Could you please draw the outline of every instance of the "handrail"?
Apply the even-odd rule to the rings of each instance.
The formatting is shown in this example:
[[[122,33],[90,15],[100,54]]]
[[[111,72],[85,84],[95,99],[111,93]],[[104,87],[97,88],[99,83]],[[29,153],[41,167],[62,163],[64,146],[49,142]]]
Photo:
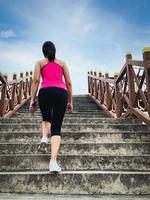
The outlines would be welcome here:
[[[9,117],[13,115],[18,109],[30,99],[31,95],[32,76],[32,70],[30,73],[28,72],[27,71],[23,77],[23,73],[20,73],[20,78],[17,79],[17,75],[15,74],[13,74],[13,80],[9,81],[7,75],[2,75],[2,73],[0,73],[0,117]]]
[[[104,76],[100,71],[97,76],[97,72],[92,71],[88,72],[88,91],[90,95],[101,108],[106,112],[109,117],[113,117],[117,118],[122,117],[135,116],[144,122],[150,125],[150,48],[144,48],[143,53],[143,61],[132,60],[132,56],[131,53],[126,54],[126,62],[119,74],[115,74],[113,78],[110,78],[107,72]]]

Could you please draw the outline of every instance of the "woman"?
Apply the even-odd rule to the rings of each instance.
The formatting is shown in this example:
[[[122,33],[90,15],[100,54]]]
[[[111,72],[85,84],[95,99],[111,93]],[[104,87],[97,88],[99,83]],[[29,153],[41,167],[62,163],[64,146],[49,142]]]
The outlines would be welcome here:
[[[61,60],[55,58],[56,50],[55,46],[52,42],[48,41],[43,44],[42,50],[45,58],[41,60],[36,63],[34,71],[34,75],[32,87],[32,92],[30,105],[29,109],[31,113],[35,111],[35,101],[40,82],[40,78],[42,77],[42,80],[39,92],[38,97],[39,106],[41,111],[43,120],[42,124],[42,128],[43,136],[41,140],[39,147],[38,145],[38,150],[43,151],[48,144],[48,135],[51,130],[51,158],[49,164],[49,172],[61,172],[61,168],[57,163],[57,156],[59,149],[61,141],[61,128],[64,116],[66,109],[70,112],[74,111],[73,110],[72,87],[72,85],[68,69],[66,63]],[[65,83],[63,80],[64,77]]]

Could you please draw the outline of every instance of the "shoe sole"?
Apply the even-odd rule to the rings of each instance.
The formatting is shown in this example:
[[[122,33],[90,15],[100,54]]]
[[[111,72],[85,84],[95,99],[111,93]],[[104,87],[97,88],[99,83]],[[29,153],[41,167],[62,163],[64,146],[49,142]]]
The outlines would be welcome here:
[[[49,171],[50,174],[56,174],[54,175],[59,174],[62,172],[60,171],[61,172],[57,171]]]
[[[43,142],[39,144],[37,148],[39,152],[46,153],[49,151],[47,150],[48,144]]]

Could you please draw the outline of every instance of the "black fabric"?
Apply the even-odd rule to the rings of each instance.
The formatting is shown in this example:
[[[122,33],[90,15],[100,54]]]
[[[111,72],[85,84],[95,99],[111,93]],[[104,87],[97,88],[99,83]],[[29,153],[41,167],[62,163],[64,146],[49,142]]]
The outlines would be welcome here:
[[[42,115],[43,121],[49,121],[51,124],[51,136],[56,135],[61,135],[61,128],[63,120],[67,105],[68,99],[68,94],[66,90],[62,88],[54,87],[47,87],[39,90],[38,99],[39,105]]]

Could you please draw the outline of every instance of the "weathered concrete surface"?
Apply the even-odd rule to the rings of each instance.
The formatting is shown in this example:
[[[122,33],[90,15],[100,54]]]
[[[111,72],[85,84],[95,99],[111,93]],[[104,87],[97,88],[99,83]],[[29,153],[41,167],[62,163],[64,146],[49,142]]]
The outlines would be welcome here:
[[[146,142],[150,142],[150,131],[145,131],[147,132],[141,131],[136,131],[138,132],[132,131],[121,131],[117,132],[113,131],[105,131],[107,130],[102,131],[98,131],[94,130],[96,131],[80,132],[70,131],[66,132],[62,132],[62,143],[88,143],[117,143],[115,142],[122,143],[133,143],[140,142],[138,143]],[[35,131],[27,132],[29,131],[22,132],[18,132],[15,131],[11,132],[1,132],[0,135],[1,143],[27,143],[27,144],[32,143],[36,143],[38,144],[42,135],[41,131]]]
[[[150,156],[114,156],[108,155],[104,156],[90,155],[71,155],[68,154],[64,155],[59,155],[59,159],[58,161],[64,170],[110,170],[137,171],[150,171]],[[50,157],[48,154],[23,154],[21,155],[8,155],[0,156],[0,163],[2,163],[2,165],[0,165],[0,171],[12,171],[16,170],[21,171],[32,170],[30,171],[39,170],[47,170]]]
[[[132,195],[128,196],[116,195],[95,195],[97,196],[93,195],[55,195],[37,194],[20,194],[4,193],[0,193],[0,200],[78,200],[76,199],[83,200],[149,200],[150,198],[150,196],[148,195]]]
[[[75,123],[79,124],[86,123],[93,123],[97,124],[98,123],[102,123],[117,124],[124,123],[129,124],[127,123],[133,124],[137,123],[139,124],[143,123],[141,121],[135,118],[116,118],[118,119],[112,118],[105,118],[91,115],[91,118],[84,117],[80,116],[77,118],[73,116],[65,116],[63,122],[63,124],[70,123]],[[36,118],[32,116],[33,117],[27,118],[23,118],[25,119],[19,118],[0,118],[0,124],[4,124],[7,123],[11,124],[14,123],[14,124],[19,123],[40,123],[42,122],[41,118]]]
[[[62,127],[62,131],[93,131],[97,130],[98,131],[105,130],[109,131],[112,130],[117,131],[124,130],[128,129],[128,131],[148,131],[150,130],[146,125],[138,124],[107,124],[109,123],[103,124],[98,124],[90,123],[92,124],[87,123],[81,124],[71,123],[73,124],[67,123],[69,124],[63,124]],[[19,124],[1,124],[1,131],[11,132],[16,131],[20,132],[29,131],[36,131],[41,130],[41,124],[33,123],[21,123]]]
[[[49,174],[49,172],[15,172],[9,173],[11,172],[0,173],[0,187],[1,185],[0,192],[33,193],[38,193],[61,194],[150,194],[150,172],[145,173],[131,172],[113,172],[95,171],[97,172],[92,171],[88,172],[84,171],[71,171],[69,172],[63,172],[60,174]]]
[[[150,142],[140,143],[97,143],[95,144],[90,141],[87,143],[63,143],[61,144],[59,154],[76,155],[103,155],[121,155],[128,156],[126,155],[135,156],[139,156],[150,155]],[[4,155],[25,154],[39,154],[38,149],[37,150],[38,144],[36,143],[4,143],[0,144],[0,155]],[[47,148],[47,154],[50,154],[50,143]]]
[[[74,112],[70,114],[66,112],[62,130],[62,143],[59,154],[58,161],[64,171],[60,174],[54,175],[48,173],[48,165],[50,158],[50,148],[45,155],[37,152],[37,144],[39,143],[41,135],[41,115],[38,108],[33,116],[28,111],[28,105],[23,106],[11,119],[0,119],[0,192],[38,193],[61,194],[125,194],[150,194],[150,129],[135,118],[117,119],[108,118],[104,112],[95,105],[97,104],[87,96],[76,96],[74,100]]]

